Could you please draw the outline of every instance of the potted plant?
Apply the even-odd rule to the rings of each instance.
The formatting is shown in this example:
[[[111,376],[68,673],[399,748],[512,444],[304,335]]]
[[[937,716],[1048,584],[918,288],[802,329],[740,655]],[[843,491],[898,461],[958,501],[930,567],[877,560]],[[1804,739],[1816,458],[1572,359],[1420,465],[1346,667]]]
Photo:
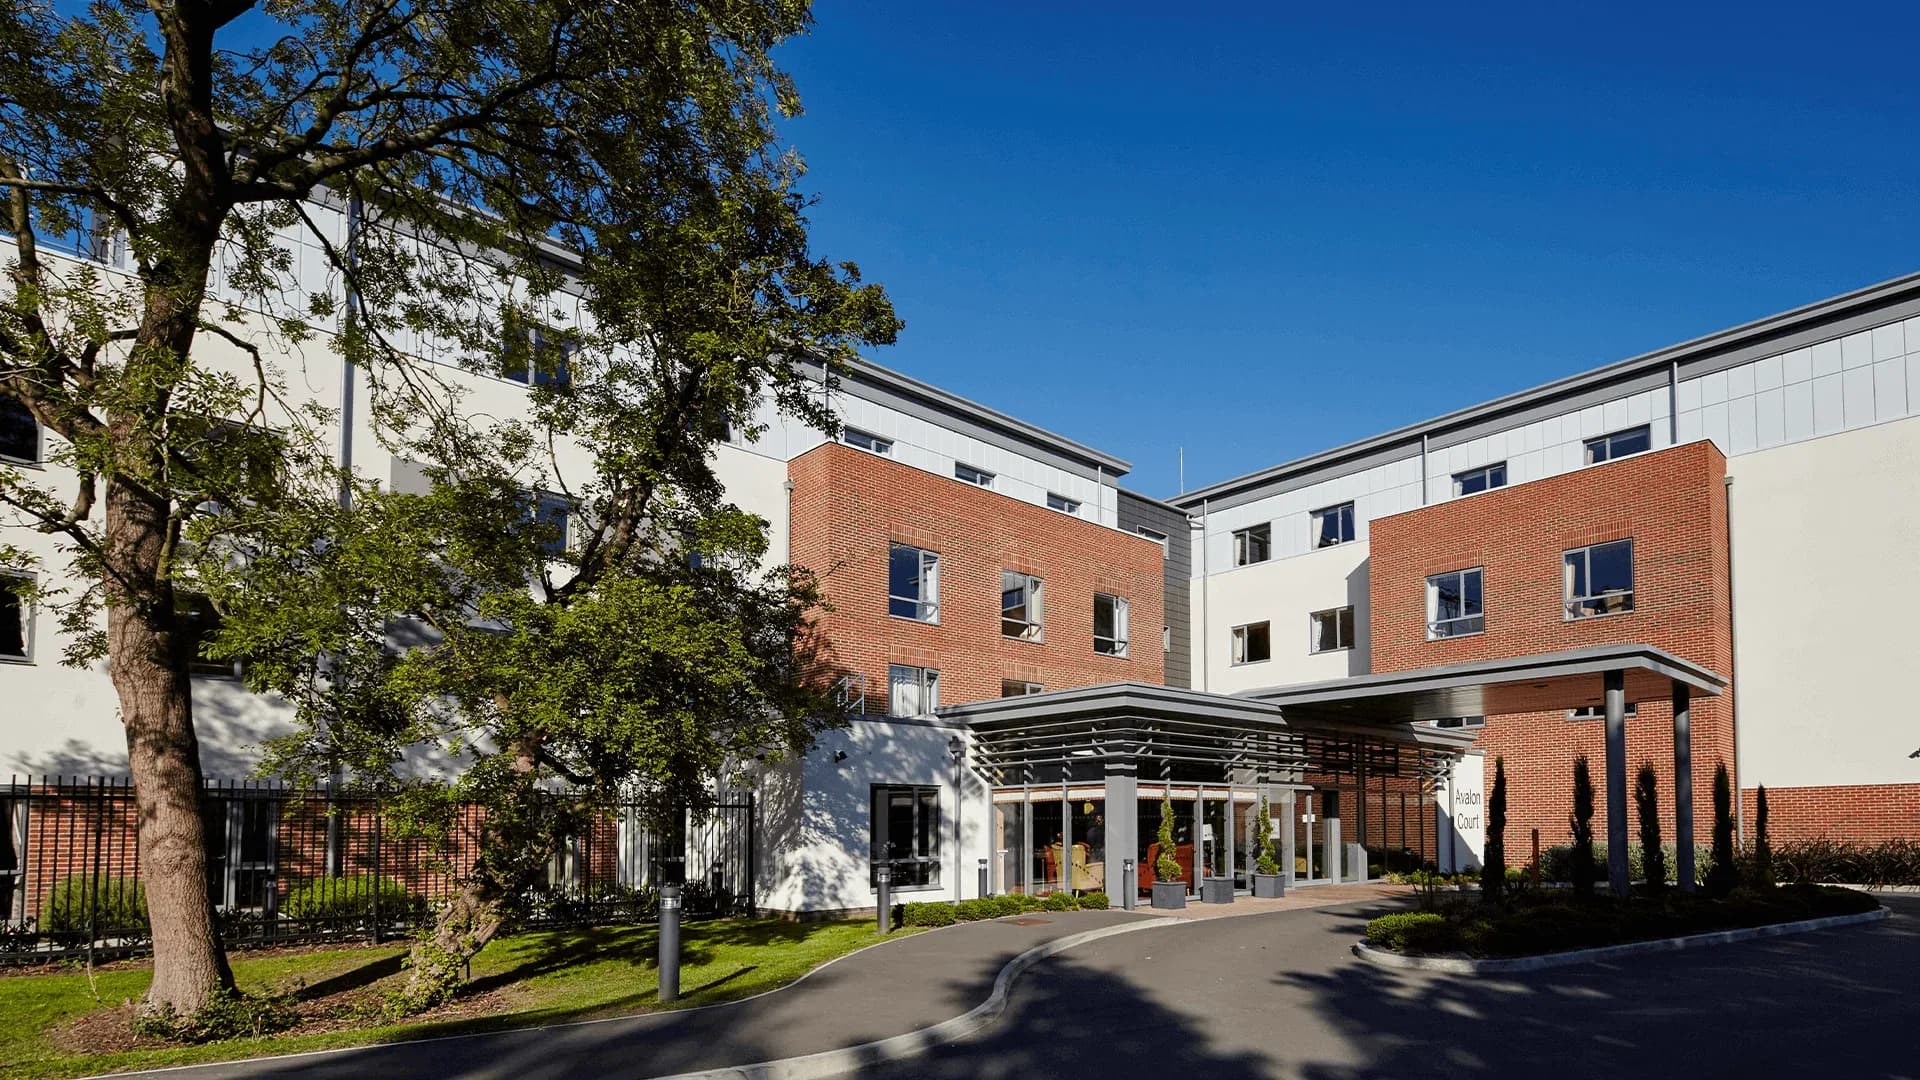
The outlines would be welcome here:
[[[1284,880],[1278,860],[1270,807],[1267,797],[1262,796],[1255,825],[1255,837],[1257,853],[1254,872],[1252,876],[1254,898],[1278,898],[1284,895]]]
[[[1169,792],[1163,796],[1157,838],[1157,854],[1153,865],[1154,881],[1151,894],[1151,907],[1158,909],[1183,909],[1186,905],[1186,886],[1175,850],[1173,826],[1173,809]]]

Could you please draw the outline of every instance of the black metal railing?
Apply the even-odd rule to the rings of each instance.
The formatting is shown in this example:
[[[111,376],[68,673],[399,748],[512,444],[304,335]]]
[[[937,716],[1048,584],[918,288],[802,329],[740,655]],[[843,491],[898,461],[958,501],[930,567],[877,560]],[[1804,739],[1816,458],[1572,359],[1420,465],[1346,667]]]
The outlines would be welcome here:
[[[483,843],[484,814],[477,806],[460,812],[443,840],[396,836],[380,795],[246,782],[207,784],[203,798],[208,891],[217,911],[224,945],[231,948],[330,940],[380,940],[409,933],[463,886]],[[151,948],[131,783],[121,778],[45,777],[0,784],[0,964],[136,955]],[[606,811],[567,806],[543,880],[507,905],[516,926],[542,927],[649,921],[656,916],[661,885],[684,885],[684,912],[690,917],[751,914],[755,906],[753,797],[702,809],[651,809],[636,803]]]

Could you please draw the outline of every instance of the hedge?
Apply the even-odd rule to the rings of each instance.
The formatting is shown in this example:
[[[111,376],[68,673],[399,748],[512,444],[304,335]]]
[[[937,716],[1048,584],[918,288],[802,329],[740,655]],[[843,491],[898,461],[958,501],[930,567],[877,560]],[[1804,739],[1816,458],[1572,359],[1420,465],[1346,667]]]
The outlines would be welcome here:
[[[59,933],[147,929],[148,919],[143,883],[136,879],[119,877],[99,879],[82,875],[65,878],[55,884],[41,910],[41,925],[47,931]]]
[[[280,906],[279,915],[291,919],[359,919],[373,917],[376,897],[382,916],[398,916],[411,910],[413,899],[402,884],[394,879],[367,874],[330,878],[310,878],[291,886]]]
[[[953,925],[958,922],[980,921],[1040,910],[1050,911],[1105,910],[1111,905],[1110,896],[1101,892],[1089,892],[1076,897],[1073,893],[1057,892],[1041,896],[1014,894],[964,900],[957,903],[939,901],[906,903],[898,906],[898,925],[912,927],[936,927]]]
[[[1874,888],[1893,886],[1920,886],[1920,841],[1892,840],[1869,846],[1825,840],[1772,842],[1772,873],[1776,881],[1791,882],[1854,884]],[[1542,876],[1551,881],[1570,881],[1571,846],[1559,845],[1542,850]],[[1696,880],[1702,883],[1711,867],[1711,848],[1698,844],[1695,849]],[[1635,881],[1644,878],[1641,846],[1633,843],[1628,850],[1629,877]],[[1676,845],[1662,844],[1669,881],[1676,881]],[[1606,844],[1595,842],[1595,862],[1604,880]],[[1752,852],[1750,847],[1739,854],[1743,877],[1749,877]]]
[[[1438,928],[1446,926],[1446,918],[1440,914],[1428,912],[1412,912],[1391,914],[1371,919],[1366,926],[1367,943],[1375,947],[1399,951],[1407,948],[1410,934],[1418,938],[1423,928]]]

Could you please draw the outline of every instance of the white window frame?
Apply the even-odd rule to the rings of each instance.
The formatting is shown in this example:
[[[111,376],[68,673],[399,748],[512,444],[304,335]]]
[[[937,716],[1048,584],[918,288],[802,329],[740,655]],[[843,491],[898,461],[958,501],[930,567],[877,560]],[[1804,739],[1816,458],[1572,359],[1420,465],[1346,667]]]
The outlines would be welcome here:
[[[1080,500],[1073,499],[1050,490],[1047,494],[1047,505],[1049,509],[1076,516],[1079,514],[1082,504]]]
[[[0,453],[0,463],[11,465],[38,468],[43,465],[45,452],[45,430],[26,408],[25,403],[6,395],[0,395],[0,401],[13,401],[26,413],[28,422],[32,424],[34,435],[34,445],[32,458],[22,458]]]
[[[889,546],[888,587],[888,613],[890,617],[933,624],[939,624],[939,553],[906,544],[892,542]],[[918,565],[922,596],[909,596],[894,592],[892,578],[894,553],[902,550],[915,552],[919,555]],[[905,615],[893,610],[896,602],[914,605],[916,614]]]
[[[1484,567],[1469,567],[1428,576],[1426,580],[1425,592],[1427,640],[1434,641],[1477,635],[1485,632],[1485,584]],[[1442,619],[1439,614],[1440,585],[1448,579],[1456,579],[1462,614]],[[1466,582],[1469,576],[1479,579],[1480,606],[1477,612],[1468,612]]]
[[[1568,622],[1633,613],[1636,605],[1637,573],[1635,567],[1632,537],[1627,537],[1563,551],[1563,617]],[[1592,555],[1597,549],[1626,545],[1629,585],[1627,590],[1596,594],[1592,592]],[[1580,562],[1588,584],[1588,595],[1574,596],[1575,560]],[[1592,610],[1580,611],[1576,609],[1608,602],[1617,605],[1611,610]]]
[[[1233,531],[1234,555],[1234,566],[1252,565],[1269,561],[1272,557],[1271,522],[1264,522]],[[1259,558],[1252,557],[1256,541],[1260,549]]]
[[[1001,698],[1034,695],[1042,692],[1042,684],[1037,682],[1002,678]],[[1008,689],[1015,687],[1019,688],[1017,692],[1009,693]]]
[[[994,487],[996,474],[965,463],[956,461],[954,468],[955,479],[973,486],[989,489]]]
[[[1583,440],[1583,462],[1588,465],[1598,464],[1651,451],[1653,447],[1650,424],[1640,424]],[[1613,447],[1616,441],[1631,435],[1639,435],[1645,438],[1645,448],[1637,450],[1617,451]],[[1595,457],[1597,449],[1605,456]]]
[[[0,655],[0,664],[33,664],[35,660],[35,624],[37,620],[37,602],[30,597],[23,600],[19,606],[23,652],[20,656]],[[37,577],[33,572],[0,567],[0,577],[25,583],[30,593],[37,583]]]
[[[1353,650],[1357,634],[1356,616],[1354,604],[1310,613],[1310,654],[1319,654]],[[1325,617],[1331,617],[1334,621],[1336,644],[1331,647],[1321,648],[1320,622]],[[1341,632],[1341,617],[1345,617],[1345,634]]]
[[[1231,648],[1230,659],[1231,665],[1236,667],[1269,662],[1272,657],[1272,635],[1270,619],[1233,626],[1230,633]],[[1254,628],[1266,628],[1267,655],[1258,659],[1249,659],[1247,656],[1250,633]]]
[[[1002,569],[1002,602],[1001,633],[1004,638],[1038,642],[1044,640],[1045,591],[1043,580],[1035,575]],[[1013,606],[1008,604],[1007,595],[1019,589],[1024,597],[1022,605],[1026,614],[1023,619],[1016,620],[1007,615]],[[1008,633],[1008,623],[1014,623],[1020,627],[1016,632]]]
[[[1452,492],[1455,497],[1477,494],[1505,487],[1508,483],[1508,462],[1503,460],[1478,467],[1457,472],[1452,475]],[[1476,478],[1482,480],[1482,486],[1474,491],[1470,492],[1464,490],[1465,483]],[[1495,470],[1498,470],[1498,483],[1494,482],[1495,478]]]
[[[1358,540],[1356,505],[1352,500],[1310,511],[1310,541],[1314,550],[1344,545]],[[1335,519],[1337,537],[1331,540],[1323,539],[1323,523],[1330,514]]]
[[[842,427],[841,440],[844,444],[882,456],[891,457],[894,444],[892,440],[862,430],[849,427]]]
[[[929,717],[934,715],[939,706],[939,669],[904,665],[890,664],[888,670],[888,715],[899,717]],[[911,680],[915,693],[920,697],[921,711],[910,713],[898,711],[896,686]]]
[[[1589,705],[1567,710],[1567,719],[1571,721],[1605,720],[1605,705]],[[1626,702],[1624,713],[1624,719],[1636,719],[1638,715],[1636,702]]]
[[[1128,602],[1126,598],[1113,594],[1096,592],[1094,596],[1095,626],[1093,649],[1096,654],[1124,658],[1128,656],[1129,637]],[[1102,637],[1097,631],[1097,613],[1102,600],[1109,601],[1113,606],[1113,616],[1114,636],[1110,638]]]
[[[884,863],[893,869],[890,888],[894,892],[933,891],[941,888],[944,833],[940,790],[937,786],[920,784],[872,784],[870,790],[870,885],[877,885],[877,868]],[[913,845],[918,853],[904,858],[887,858],[890,816],[885,809],[894,793],[906,793],[913,806]],[[926,869],[926,880],[904,884],[899,869],[903,863]],[[926,850],[918,851],[918,840],[926,839]]]

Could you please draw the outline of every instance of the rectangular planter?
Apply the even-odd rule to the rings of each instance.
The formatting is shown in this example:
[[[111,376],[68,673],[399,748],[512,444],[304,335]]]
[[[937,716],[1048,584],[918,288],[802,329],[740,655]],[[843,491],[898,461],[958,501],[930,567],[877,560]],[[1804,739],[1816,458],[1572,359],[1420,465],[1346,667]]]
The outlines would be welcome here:
[[[1202,901],[1211,904],[1229,904],[1233,902],[1234,892],[1232,878],[1204,878],[1202,889]]]
[[[1185,909],[1187,896],[1185,883],[1181,881],[1174,882],[1155,882],[1152,887],[1151,907],[1156,909],[1173,910]]]
[[[1252,877],[1253,897],[1258,898],[1281,898],[1284,894],[1284,876],[1279,874],[1271,875],[1254,873]]]

